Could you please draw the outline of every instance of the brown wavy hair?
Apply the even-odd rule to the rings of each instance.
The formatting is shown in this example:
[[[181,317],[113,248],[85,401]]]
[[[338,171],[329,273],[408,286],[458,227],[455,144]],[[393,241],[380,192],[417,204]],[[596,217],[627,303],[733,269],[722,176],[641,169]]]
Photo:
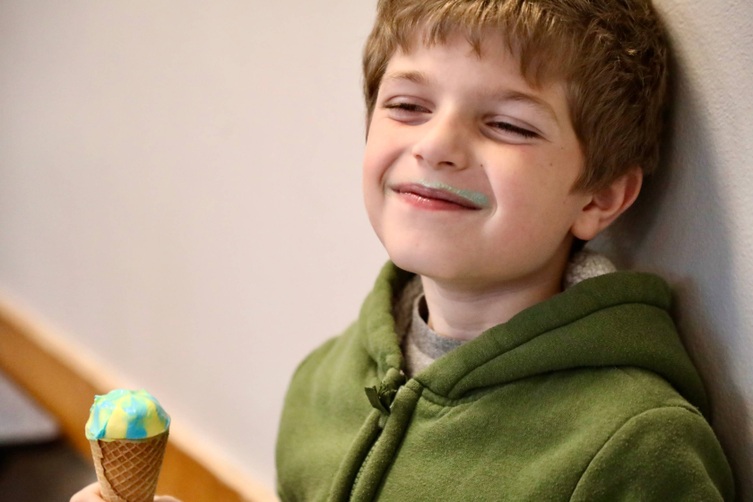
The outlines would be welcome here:
[[[373,112],[381,80],[390,59],[397,49],[408,52],[419,35],[422,42],[430,45],[445,42],[450,35],[461,32],[480,55],[482,36],[491,32],[499,33],[512,53],[518,58],[523,76],[534,87],[559,79],[565,80],[571,120],[585,157],[585,168],[573,189],[597,190],[606,186],[633,167],[638,166],[648,175],[657,167],[666,98],[668,49],[664,27],[649,0],[379,0],[376,21],[363,52],[364,93],[369,120]]]

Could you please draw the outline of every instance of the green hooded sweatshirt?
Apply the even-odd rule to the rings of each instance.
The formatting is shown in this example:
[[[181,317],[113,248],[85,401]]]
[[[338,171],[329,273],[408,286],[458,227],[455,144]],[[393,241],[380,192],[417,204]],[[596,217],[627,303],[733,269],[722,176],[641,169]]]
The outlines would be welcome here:
[[[409,380],[402,374],[403,358],[392,312],[394,298],[412,276],[388,263],[362,307],[359,319],[343,334],[315,350],[297,369],[286,397],[277,444],[278,491],[283,501],[578,501],[699,501],[734,500],[732,472],[705,416],[708,406],[702,384],[678,337],[668,311],[671,297],[668,286],[656,276],[623,271],[588,279],[494,327],[435,361]]]

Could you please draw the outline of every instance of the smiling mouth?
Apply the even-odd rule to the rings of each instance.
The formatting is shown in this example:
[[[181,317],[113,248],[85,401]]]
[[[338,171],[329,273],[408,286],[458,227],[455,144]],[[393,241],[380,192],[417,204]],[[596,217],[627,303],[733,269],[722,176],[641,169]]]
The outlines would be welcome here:
[[[406,183],[393,186],[392,189],[397,194],[409,197],[415,202],[438,209],[462,209],[479,210],[489,206],[488,198],[483,193],[458,188],[442,183],[422,180],[416,183]]]

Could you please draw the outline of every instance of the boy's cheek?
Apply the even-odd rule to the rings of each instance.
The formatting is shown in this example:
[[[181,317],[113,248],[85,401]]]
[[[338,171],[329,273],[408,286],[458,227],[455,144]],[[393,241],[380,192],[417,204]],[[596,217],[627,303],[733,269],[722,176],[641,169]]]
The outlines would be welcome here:
[[[382,239],[382,224],[384,217],[384,197],[382,193],[377,191],[374,187],[365,187],[363,192],[364,200],[364,204],[370,224],[381,241]]]

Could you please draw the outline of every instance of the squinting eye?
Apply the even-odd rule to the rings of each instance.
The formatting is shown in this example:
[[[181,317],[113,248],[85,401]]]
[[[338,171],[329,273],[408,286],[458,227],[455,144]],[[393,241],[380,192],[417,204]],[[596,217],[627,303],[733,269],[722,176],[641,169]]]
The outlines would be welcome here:
[[[506,122],[493,122],[489,124],[493,127],[502,131],[511,133],[527,138],[534,138],[539,137],[539,134],[530,130],[522,128]]]
[[[397,103],[392,103],[384,105],[384,108],[391,110],[395,110],[405,112],[423,113],[427,113],[429,111],[420,105],[408,102],[401,102]]]

